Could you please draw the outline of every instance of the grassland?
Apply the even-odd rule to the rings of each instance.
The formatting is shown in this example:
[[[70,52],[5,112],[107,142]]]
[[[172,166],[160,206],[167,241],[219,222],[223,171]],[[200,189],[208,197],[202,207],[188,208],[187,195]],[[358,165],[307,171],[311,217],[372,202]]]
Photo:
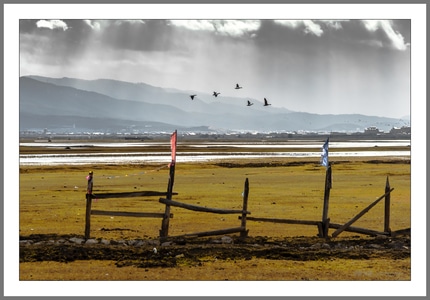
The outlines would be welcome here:
[[[138,256],[121,259],[112,254],[104,259],[74,259],[66,262],[54,259],[38,259],[36,253],[52,251],[36,245],[23,246],[20,265],[20,280],[318,280],[411,280],[410,257],[409,240],[402,237],[403,249],[397,250],[386,246],[397,238],[383,239],[345,232],[338,237],[327,240],[316,237],[318,231],[316,226],[278,224],[248,221],[249,240],[240,242],[236,234],[231,236],[235,243],[218,245],[211,244],[216,237],[165,246],[163,251],[176,258],[174,265],[144,265]],[[174,200],[195,205],[231,209],[241,209],[244,182],[247,177],[250,185],[248,209],[254,217],[282,218],[320,221],[322,216],[325,169],[310,159],[285,158],[273,160],[268,159],[178,164],[175,173]],[[142,165],[31,166],[20,166],[20,211],[19,232],[21,240],[41,241],[83,236],[85,223],[85,198],[86,176],[89,170],[94,170],[94,193],[152,191],[167,191],[168,169],[165,165],[148,164]],[[406,160],[359,158],[333,161],[333,184],[330,196],[329,216],[332,222],[342,225],[384,193],[387,176],[394,190],[391,196],[391,231],[411,227],[410,163]],[[157,241],[162,219],[91,216],[91,238],[98,240],[129,241],[134,240]],[[172,207],[174,217],[170,220],[169,235],[179,236],[184,234],[240,226],[239,216],[200,213]],[[156,197],[123,199],[95,199],[91,208],[101,210],[147,212],[164,212],[164,207]],[[354,224],[354,226],[383,231],[384,207],[382,201]],[[334,251],[339,244],[350,245],[352,256],[339,255],[343,251]],[[148,256],[153,247],[148,245],[134,252],[141,257],[156,259]],[[110,246],[98,249],[102,251],[130,251],[130,247]],[[248,254],[241,256],[224,256],[219,253],[231,253],[232,249]],[[313,246],[322,243],[329,244],[331,248],[313,251]],[[264,255],[250,249],[261,247],[269,251]],[[89,248],[79,245],[75,250],[90,252]],[[379,245],[374,252],[365,245]],[[360,246],[370,252],[364,256],[359,256],[364,251]],[[304,259],[303,252],[313,254]],[[33,248],[35,256],[27,255]],[[279,247],[284,250],[274,255]],[[292,252],[298,255],[287,258]],[[21,149],[27,153],[31,149]]]

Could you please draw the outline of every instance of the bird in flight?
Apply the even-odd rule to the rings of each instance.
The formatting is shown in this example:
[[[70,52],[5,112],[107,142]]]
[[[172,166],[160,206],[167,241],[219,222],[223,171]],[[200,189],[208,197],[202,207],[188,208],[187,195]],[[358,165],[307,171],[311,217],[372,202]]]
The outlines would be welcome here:
[[[191,100],[194,100],[194,97],[197,95],[194,94],[192,95],[190,95]]]
[[[217,97],[220,93],[215,91],[213,92],[213,96]]]
[[[270,105],[265,97],[264,100],[264,106],[267,106],[271,105],[271,103]]]
[[[254,104],[252,103],[251,103],[248,99],[247,102],[247,106],[252,106]]]
[[[241,85],[240,87],[239,84],[236,84],[235,90],[236,89],[242,89]]]

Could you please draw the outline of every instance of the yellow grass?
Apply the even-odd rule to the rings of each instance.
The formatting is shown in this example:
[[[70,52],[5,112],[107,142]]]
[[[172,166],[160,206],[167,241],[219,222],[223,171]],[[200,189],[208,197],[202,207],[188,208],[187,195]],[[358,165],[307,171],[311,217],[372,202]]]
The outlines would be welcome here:
[[[361,260],[338,259],[321,261],[297,261],[258,259],[229,261],[207,258],[201,266],[183,266],[172,268],[156,268],[116,267],[113,261],[75,261],[68,264],[48,261],[20,263],[20,280],[350,280],[410,280],[410,259],[392,260],[379,259]],[[325,169],[314,162],[291,166],[280,165],[305,160],[281,159],[272,162],[272,166],[246,166],[250,161],[243,161],[243,167],[227,168],[211,163],[199,163],[177,164],[176,169],[173,199],[185,203],[216,208],[241,209],[244,183],[248,177],[250,186],[248,209],[253,217],[283,218],[320,221],[322,216],[325,174]],[[85,202],[86,176],[89,170],[94,170],[94,193],[148,191],[167,191],[168,167],[149,163],[148,165],[119,165],[40,167],[20,166],[20,208],[19,235],[25,237],[35,234],[73,235],[83,236],[85,227]],[[344,224],[377,198],[384,194],[387,175],[394,190],[391,196],[391,230],[397,230],[411,227],[410,163],[369,163],[360,158],[352,161],[339,160],[333,164],[333,186],[330,194],[329,217],[332,223]],[[91,237],[101,239],[135,239],[158,238],[162,219],[154,218],[135,218],[100,216],[91,216]],[[169,232],[170,236],[241,226],[237,215],[224,215],[200,213],[172,207],[171,212],[175,215],[170,221]],[[101,199],[93,201],[92,208],[99,210],[148,212],[165,212],[157,197],[123,199]],[[315,237],[318,231],[316,226],[277,224],[248,221],[249,236],[289,237],[304,236]],[[384,231],[384,201],[380,202],[352,226]],[[354,233],[343,232],[339,238],[358,235]],[[252,162],[268,163],[267,159]]]
[[[77,261],[69,263],[45,262],[20,263],[20,280],[95,280],[99,281],[112,280],[126,280],[155,281],[175,280],[188,281],[192,280],[209,281],[231,280],[250,281],[270,280],[283,281],[312,280],[332,281],[334,277],[339,281],[398,280],[410,280],[410,276],[404,275],[410,272],[410,259],[397,260],[395,264],[388,264],[386,259],[357,260],[337,259],[318,261],[271,260],[254,258],[250,260],[218,260],[214,258],[207,258],[201,266],[194,266],[180,265],[174,268],[140,268],[133,266],[117,268],[114,261]]]
[[[174,191],[179,193],[172,198],[178,201],[208,207],[232,209],[241,209],[244,181],[248,177],[250,187],[248,209],[253,217],[283,218],[320,221],[322,216],[325,174],[325,169],[316,164],[308,164],[299,166],[225,168],[210,164],[177,165],[176,170]],[[156,165],[111,167],[107,166],[46,168],[22,167],[20,177],[20,235],[25,236],[32,234],[73,234],[80,235],[84,234],[86,174],[89,169],[94,170],[94,193],[146,191],[146,190],[166,192],[168,179],[168,169]],[[394,190],[391,196],[391,229],[396,230],[410,227],[410,164],[373,164],[362,162],[345,162],[333,165],[333,185],[330,192],[329,215],[332,223],[344,224],[377,198],[384,194],[387,175]],[[129,238],[158,237],[161,221],[154,218],[138,218],[91,216],[91,236],[95,238]],[[170,221],[169,235],[174,235],[239,226],[240,222],[235,215],[223,215],[200,213],[172,207],[174,218]],[[164,212],[164,205],[158,202],[158,197],[141,198],[103,199],[93,201],[92,209],[100,210],[151,212]],[[266,223],[248,221],[249,235],[256,236],[314,236],[317,232],[316,226],[270,224]],[[353,225],[383,231],[383,205],[383,200]],[[126,228],[125,232],[101,231],[101,229]]]

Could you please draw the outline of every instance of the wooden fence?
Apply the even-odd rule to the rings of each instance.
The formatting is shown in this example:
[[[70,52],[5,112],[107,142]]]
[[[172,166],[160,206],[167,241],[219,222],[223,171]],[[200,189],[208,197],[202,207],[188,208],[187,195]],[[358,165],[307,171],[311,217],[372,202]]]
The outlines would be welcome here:
[[[252,221],[307,225],[317,226],[318,230],[318,236],[322,238],[328,238],[328,234],[329,228],[336,229],[332,234],[332,237],[336,237],[344,231],[352,232],[374,236],[379,235],[388,235],[393,236],[401,234],[410,234],[410,228],[400,230],[392,232],[390,228],[390,210],[391,194],[394,189],[390,187],[388,176],[386,180],[385,193],[366,207],[346,223],[342,224],[331,223],[329,216],[329,205],[330,191],[332,187],[332,167],[330,163],[327,167],[326,171],[323,210],[321,221],[310,220],[280,219],[256,217],[251,217],[246,215],[252,214],[248,211],[249,182],[247,177],[245,181],[243,197],[243,205],[242,210],[210,208],[183,203],[172,200],[172,196],[178,194],[173,192],[175,173],[175,160],[172,156],[172,162],[170,165],[168,185],[166,193],[153,191],[111,193],[97,194],[97,198],[101,199],[110,198],[121,198],[155,196],[166,196],[159,198],[159,202],[165,205],[165,213],[109,211],[91,210],[92,197],[87,195],[86,209],[85,238],[88,239],[90,235],[90,223],[91,215],[141,217],[162,218],[161,228],[159,233],[160,239],[166,239],[169,237],[168,233],[170,220],[174,215],[170,213],[171,207],[178,207],[184,209],[200,212],[220,214],[239,214],[238,218],[241,220],[240,226],[236,227],[217,230],[185,234],[177,237],[194,236],[198,237],[216,235],[235,233],[239,232],[241,237],[246,237],[249,230],[245,229],[247,220]],[[378,204],[383,199],[385,199],[384,216],[384,227],[382,231],[350,226],[368,212],[372,208]]]
[[[252,213],[248,211],[249,182],[247,177],[244,184],[243,203],[242,210],[213,208],[204,207],[180,202],[172,200],[172,196],[178,194],[173,192],[175,169],[175,165],[171,164],[167,192],[147,191],[97,194],[97,199],[118,198],[143,197],[152,196],[167,196],[159,198],[159,202],[165,205],[165,213],[143,212],[107,211],[91,210],[92,196],[87,197],[85,232],[85,238],[88,239],[90,235],[90,231],[91,215],[110,216],[140,217],[155,218],[162,218],[161,228],[159,235],[161,239],[167,239],[170,220],[174,215],[170,213],[171,207],[175,207],[200,212],[219,214],[239,214],[238,218],[241,220],[240,226],[236,227],[210,231],[206,231],[186,234],[174,237],[181,237],[194,236],[198,237],[236,233],[240,233],[240,237],[247,237],[249,230],[245,229],[247,220],[252,221],[302,225],[308,225],[317,226],[319,237],[325,238],[329,237],[328,232],[330,228],[335,230],[331,236],[336,237],[345,231],[374,236],[380,235],[393,236],[403,234],[410,234],[410,228],[399,230],[392,232],[390,228],[390,212],[391,194],[394,189],[390,187],[389,178],[386,179],[385,193],[375,200],[344,224],[331,223],[329,216],[329,202],[330,190],[332,187],[332,174],[331,165],[327,168],[326,173],[324,197],[324,201],[321,221],[255,217],[247,216]],[[363,216],[383,199],[385,199],[384,214],[384,227],[382,231],[350,226]]]
[[[390,228],[390,212],[391,192],[395,189],[390,187],[388,176],[386,180],[385,193],[361,211],[346,223],[342,224],[331,223],[328,216],[329,210],[329,202],[330,190],[332,187],[332,172],[331,165],[327,166],[326,174],[323,209],[321,221],[286,219],[279,219],[255,217],[248,217],[248,221],[270,222],[277,223],[292,224],[309,225],[318,226],[318,236],[324,238],[328,238],[328,232],[329,228],[337,229],[332,233],[332,237],[336,237],[344,231],[353,232],[373,236],[382,235],[393,236],[401,234],[410,234],[410,228],[400,230],[392,232]],[[368,212],[372,208],[383,199],[385,199],[384,216],[384,227],[383,231],[380,231],[369,229],[350,226]]]
[[[236,233],[240,232],[240,236],[243,237],[247,236],[248,232],[246,229],[246,224],[247,214],[251,214],[247,209],[249,191],[249,182],[247,177],[245,181],[243,197],[243,205],[242,210],[225,209],[204,207],[190,204],[183,203],[172,200],[172,193],[174,181],[175,165],[170,165],[170,173],[166,198],[160,198],[159,202],[166,205],[165,211],[160,232],[160,239],[164,240],[169,237],[168,232],[170,217],[171,216],[170,211],[171,207],[177,207],[189,210],[200,212],[220,214],[241,214],[241,223],[239,227],[221,229],[219,230],[208,231],[186,234],[178,236],[174,236],[174,238],[181,237],[190,237],[188,236],[198,237],[218,235]]]
[[[92,199],[95,197],[91,195],[86,195],[86,207],[85,230],[85,239],[90,239],[91,221],[91,215],[112,216],[135,217],[158,218],[164,218],[164,213],[144,212],[134,212],[118,211],[114,211],[92,210]],[[166,192],[150,191],[140,191],[138,192],[130,192],[108,193],[101,193],[96,195],[97,199],[120,198],[142,197],[155,196],[163,196],[167,194]],[[172,213],[169,217],[173,218]]]

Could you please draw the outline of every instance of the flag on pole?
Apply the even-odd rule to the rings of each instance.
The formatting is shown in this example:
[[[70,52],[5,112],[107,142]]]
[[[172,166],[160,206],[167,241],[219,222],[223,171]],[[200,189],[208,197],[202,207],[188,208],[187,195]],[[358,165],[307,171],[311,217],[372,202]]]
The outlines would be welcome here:
[[[329,139],[328,137],[322,148],[321,158],[321,162],[320,160],[321,165],[327,167],[329,166],[328,153],[328,147]]]
[[[177,136],[177,132],[175,129],[175,131],[171,136],[171,141],[170,139],[171,145],[171,157],[172,159],[171,164],[174,165],[176,160],[176,152]]]

